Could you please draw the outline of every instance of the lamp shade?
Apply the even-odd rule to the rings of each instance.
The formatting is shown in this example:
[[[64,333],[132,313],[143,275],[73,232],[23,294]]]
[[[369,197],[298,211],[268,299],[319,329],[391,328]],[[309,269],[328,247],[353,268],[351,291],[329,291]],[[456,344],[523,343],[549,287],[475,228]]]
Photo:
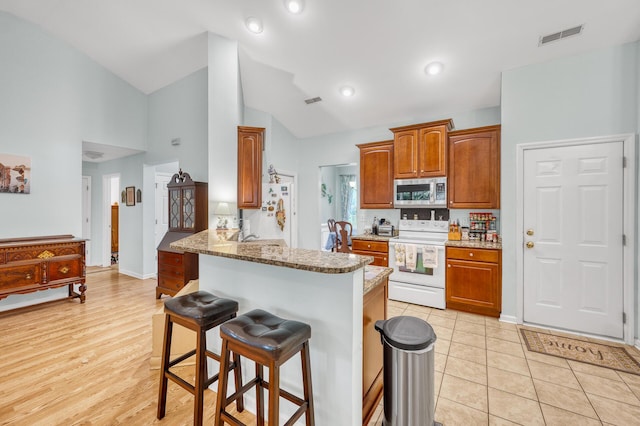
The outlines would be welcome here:
[[[219,202],[217,206],[214,213],[218,215],[230,215],[231,213],[229,206],[229,204],[225,202]]]

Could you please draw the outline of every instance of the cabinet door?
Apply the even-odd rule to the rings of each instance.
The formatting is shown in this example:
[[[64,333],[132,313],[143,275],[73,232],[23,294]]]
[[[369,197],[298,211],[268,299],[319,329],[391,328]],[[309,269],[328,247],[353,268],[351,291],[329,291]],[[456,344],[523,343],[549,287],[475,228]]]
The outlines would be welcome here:
[[[414,130],[397,131],[394,135],[394,177],[397,179],[417,177],[417,166],[418,148],[417,144],[418,132],[415,128]]]
[[[238,127],[238,178],[237,182],[238,192],[237,200],[238,204],[238,208],[261,208],[262,159],[262,153],[263,135],[264,129],[260,128]]]
[[[500,269],[499,264],[458,260],[448,258],[446,274],[446,307],[459,310],[498,317],[501,310],[501,291],[499,287],[500,281]]]
[[[446,150],[447,146],[446,141],[446,126],[440,126],[423,128],[419,129],[418,138],[418,176],[423,177],[446,176],[447,169],[446,162]]]
[[[360,152],[360,208],[393,208],[393,168],[394,148],[393,141],[388,141],[383,143],[377,143],[358,145]]]
[[[186,187],[182,189],[182,214],[181,229],[186,232],[193,231],[195,228],[196,197],[195,196],[195,187]]]
[[[500,148],[499,129],[458,134],[450,133],[449,142],[449,168],[448,191],[450,208],[481,208],[498,209],[500,197]]]
[[[181,193],[180,188],[173,189],[169,189],[169,225],[168,223],[169,230],[176,231],[180,230],[181,226],[181,212],[182,208]]]

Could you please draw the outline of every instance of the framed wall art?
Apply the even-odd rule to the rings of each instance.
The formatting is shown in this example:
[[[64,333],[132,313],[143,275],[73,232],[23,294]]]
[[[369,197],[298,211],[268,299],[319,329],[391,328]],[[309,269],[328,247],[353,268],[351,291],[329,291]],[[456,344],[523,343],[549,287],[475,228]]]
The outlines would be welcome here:
[[[30,194],[31,172],[31,162],[30,157],[19,156],[7,154],[0,154],[0,193],[13,193]]]
[[[131,187],[126,187],[126,206],[135,206],[135,187],[133,186],[129,186]]]

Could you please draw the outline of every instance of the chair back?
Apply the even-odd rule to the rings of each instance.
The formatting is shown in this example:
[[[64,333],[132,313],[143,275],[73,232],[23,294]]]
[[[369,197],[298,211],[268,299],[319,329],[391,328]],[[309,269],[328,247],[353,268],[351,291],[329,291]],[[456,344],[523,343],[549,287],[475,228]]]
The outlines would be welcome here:
[[[342,221],[336,221],[335,224],[337,236],[337,252],[344,252],[348,253],[351,252],[350,242],[352,234],[352,225],[350,222]]]
[[[330,232],[336,232],[336,221],[333,219],[328,219],[327,224],[328,224],[328,228]]]

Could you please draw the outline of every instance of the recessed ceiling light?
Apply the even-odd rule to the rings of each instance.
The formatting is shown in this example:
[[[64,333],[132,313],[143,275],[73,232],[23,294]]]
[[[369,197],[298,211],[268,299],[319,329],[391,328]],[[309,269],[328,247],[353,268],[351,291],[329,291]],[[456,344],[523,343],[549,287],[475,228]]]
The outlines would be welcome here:
[[[251,32],[257,34],[262,33],[263,29],[262,21],[258,18],[254,17],[248,17],[245,22],[247,29]]]
[[[297,14],[301,13],[304,7],[304,0],[284,0],[284,3],[286,8],[290,13]]]
[[[442,63],[438,62],[432,62],[425,67],[425,73],[429,75],[436,75],[442,72],[444,67]]]
[[[343,96],[348,97],[350,97],[354,95],[355,94],[355,90],[353,87],[349,86],[344,86],[340,88],[340,92]]]

